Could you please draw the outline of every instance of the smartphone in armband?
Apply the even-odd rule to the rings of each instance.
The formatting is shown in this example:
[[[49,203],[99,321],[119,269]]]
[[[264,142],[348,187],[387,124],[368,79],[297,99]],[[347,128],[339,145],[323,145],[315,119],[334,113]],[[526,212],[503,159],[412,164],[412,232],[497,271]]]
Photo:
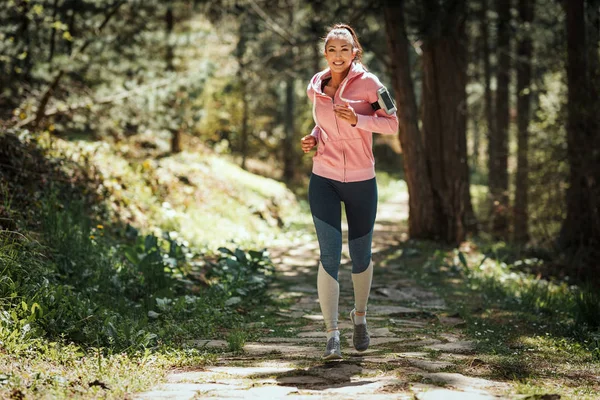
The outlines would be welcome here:
[[[389,116],[397,111],[396,107],[393,100],[386,87],[381,87],[377,92],[379,108],[383,109]]]

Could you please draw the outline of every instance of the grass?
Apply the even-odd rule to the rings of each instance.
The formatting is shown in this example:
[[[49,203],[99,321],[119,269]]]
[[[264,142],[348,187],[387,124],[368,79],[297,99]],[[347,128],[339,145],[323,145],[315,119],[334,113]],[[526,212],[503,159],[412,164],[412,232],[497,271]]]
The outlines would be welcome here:
[[[246,172],[205,155],[182,154],[161,159],[157,164],[146,160],[127,160],[122,154],[103,145],[85,142],[71,143],[42,136],[19,144],[13,141],[15,159],[23,160],[22,170],[33,169],[32,164],[50,172],[25,178],[36,190],[33,196],[20,193],[22,182],[1,181],[3,190],[11,196],[3,196],[1,211],[17,229],[0,231],[0,398],[53,398],[91,397],[122,398],[155,385],[169,368],[193,366],[197,368],[214,362],[216,353],[226,350],[239,352],[248,339],[260,336],[263,328],[249,324],[262,318],[269,320],[280,305],[271,299],[268,290],[274,275],[268,252],[254,249],[282,233],[288,222],[281,208],[295,212],[294,196],[280,183],[257,177],[250,179]],[[228,349],[194,349],[187,346],[190,339],[227,339]],[[240,226],[248,232],[247,239],[228,230],[228,226]],[[241,242],[253,245],[242,251]],[[260,204],[268,204],[267,209],[259,209]]]
[[[474,364],[456,364],[456,371],[469,375],[514,383],[515,390],[511,395],[528,395],[556,393],[567,399],[594,399],[600,387],[596,378],[600,372],[600,333],[592,322],[598,319],[597,308],[599,304],[596,292],[573,286],[564,281],[542,279],[538,276],[527,272],[527,264],[544,262],[540,260],[515,259],[501,255],[513,254],[505,244],[496,254],[483,245],[488,255],[483,254],[474,242],[465,243],[460,249],[442,248],[433,243],[410,241],[404,244],[402,250],[390,255],[381,265],[397,265],[421,285],[438,293],[450,307],[449,313],[459,315],[467,322],[463,332],[478,344],[474,355],[479,361]],[[501,256],[498,260],[493,258],[494,254]],[[430,353],[431,358],[435,359],[436,353]]]

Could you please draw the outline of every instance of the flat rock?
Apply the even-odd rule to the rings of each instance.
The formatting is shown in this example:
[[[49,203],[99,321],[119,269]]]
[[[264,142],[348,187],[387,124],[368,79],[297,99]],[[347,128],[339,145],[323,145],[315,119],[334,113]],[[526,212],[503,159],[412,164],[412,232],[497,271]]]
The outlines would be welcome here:
[[[306,314],[308,315],[304,315],[301,317],[312,321],[323,321],[323,316],[319,314]]]
[[[379,288],[374,291],[376,293],[371,297],[374,299],[381,299],[395,301],[408,301],[410,302],[417,301],[417,298],[411,294],[404,291],[393,288],[385,287],[383,288]]]
[[[382,328],[369,328],[368,330],[370,334],[371,338],[380,337],[394,337],[394,335],[389,329],[389,328],[384,327]]]
[[[429,348],[429,346],[438,344],[442,343],[438,340],[434,339],[418,339],[416,340],[410,340],[404,341],[401,343],[399,343],[399,345],[408,347],[427,346],[426,348]]]
[[[466,325],[466,323],[463,319],[454,317],[440,317],[439,319],[440,323],[447,326],[460,327],[461,327]]]
[[[453,366],[455,364],[448,362],[438,361],[434,361],[418,359],[408,359],[409,363],[414,366],[421,369],[431,372],[437,372],[443,369]]]
[[[300,346],[285,344],[276,344],[266,343],[250,342],[245,345],[243,349],[246,352],[252,355],[262,355],[274,353],[279,353],[288,356],[305,358],[303,357],[314,357],[322,355],[323,349],[309,346]]]
[[[305,313],[301,310],[289,310],[291,311],[283,312],[277,312],[276,314],[282,317],[294,319],[297,319],[303,317]]]
[[[296,285],[289,288],[290,291],[301,292],[303,293],[316,294],[317,292],[316,284],[315,286],[309,285]]]
[[[369,313],[371,314],[384,315],[392,317],[397,316],[395,317],[408,316],[413,316],[417,315],[422,314],[422,311],[417,309],[399,306],[391,306],[373,305],[369,307]]]
[[[137,394],[133,397],[136,399],[154,399],[152,400],[161,399],[191,399],[196,398],[197,394],[205,390],[225,389],[231,387],[227,385],[209,384],[170,383],[161,385],[153,390],[148,392]]]
[[[407,326],[420,328],[425,327],[429,325],[427,322],[411,320],[407,319],[398,319],[392,318],[388,320],[392,325],[402,327]]]
[[[328,382],[326,379],[315,376],[303,375],[297,376],[291,376],[278,378],[277,380],[280,385],[286,385],[307,386],[319,386],[327,384]]]
[[[364,362],[373,363],[378,363],[376,364],[383,363],[389,363],[389,362],[394,360],[394,358],[392,357],[363,357],[362,361]]]
[[[371,337],[370,340],[370,346],[375,346],[384,344],[389,343],[394,343],[401,342],[405,339],[394,337]],[[342,336],[345,336],[349,343],[352,343],[352,332],[349,332]]]
[[[266,337],[258,339],[262,343],[295,343],[299,344],[314,343],[322,343],[325,345],[326,341],[326,337],[323,333],[318,337]]]
[[[497,400],[500,398],[498,397],[486,394],[465,392],[459,391],[454,391],[446,389],[434,389],[432,390],[423,392],[415,394],[415,399],[418,400]]]
[[[394,356],[405,358],[423,358],[428,356],[428,353],[422,352],[404,352],[400,353],[393,353]]]
[[[326,333],[323,331],[309,331],[307,332],[301,332],[296,335],[300,338],[319,338],[324,340],[326,337]]]
[[[434,382],[437,382],[445,384],[461,390],[470,391],[480,391],[481,389],[498,388],[508,388],[507,384],[500,382],[496,382],[480,378],[470,377],[457,373],[436,372],[438,373],[429,373],[423,374],[423,377],[430,379]]]
[[[471,341],[458,341],[456,342],[444,343],[431,345],[426,347],[428,349],[454,353],[467,353],[472,352],[475,348],[475,343]]]
[[[290,366],[286,367],[280,366],[282,367],[273,366],[271,367],[214,367],[208,368],[205,373],[222,374],[235,376],[239,377],[266,376],[280,374],[294,370],[294,368]]]
[[[269,385],[267,386],[254,387],[249,389],[229,390],[223,390],[203,392],[202,394],[202,398],[219,398],[230,399],[237,398],[264,399],[287,398],[287,394],[299,392],[297,388],[293,387]]]

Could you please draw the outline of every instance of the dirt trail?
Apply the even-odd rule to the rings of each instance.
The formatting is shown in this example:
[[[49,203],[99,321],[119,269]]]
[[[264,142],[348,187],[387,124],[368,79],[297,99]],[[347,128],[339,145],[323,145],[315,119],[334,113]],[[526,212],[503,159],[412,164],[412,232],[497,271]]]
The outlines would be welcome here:
[[[340,320],[343,360],[325,363],[320,359],[326,344],[316,290],[316,276],[318,257],[317,243],[308,243],[288,249],[276,249],[271,251],[279,272],[279,278],[273,294],[295,300],[288,309],[280,310],[280,327],[289,326],[293,337],[277,337],[268,333],[258,341],[245,343],[243,355],[222,354],[217,365],[197,371],[172,371],[166,383],[135,397],[141,399],[249,398],[318,399],[398,399],[439,400],[504,399],[510,388],[507,384],[456,373],[457,366],[476,364],[479,360],[474,352],[474,343],[464,339],[460,331],[465,321],[448,315],[444,301],[433,292],[417,286],[415,282],[407,279],[401,264],[387,263],[384,268],[376,264],[405,237],[403,220],[407,219],[407,198],[398,197],[379,205],[373,248],[376,270],[369,304],[368,321],[372,344],[366,352],[358,353],[351,346],[351,324],[347,314],[352,308],[353,296],[347,247],[344,248],[340,276]],[[227,347],[226,341],[196,341],[201,346]]]

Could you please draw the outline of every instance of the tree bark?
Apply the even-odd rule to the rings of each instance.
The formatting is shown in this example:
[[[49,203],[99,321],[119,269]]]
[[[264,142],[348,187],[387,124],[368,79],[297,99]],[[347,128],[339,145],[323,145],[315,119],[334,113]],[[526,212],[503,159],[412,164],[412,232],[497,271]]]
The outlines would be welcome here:
[[[529,128],[531,103],[530,98],[532,49],[531,26],[534,16],[535,0],[519,0],[519,24],[523,29],[522,35],[518,43],[517,54],[517,108],[518,144],[515,198],[513,211],[514,241],[524,243],[528,241],[528,223],[529,219],[528,208],[529,173],[528,152]]]
[[[492,143],[491,138],[495,136],[495,123],[493,111],[494,107],[491,86],[491,79],[492,73],[490,57],[490,48],[488,28],[488,20],[487,16],[488,8],[488,0],[481,0],[481,26],[480,26],[482,37],[482,56],[484,76],[484,90],[485,112],[485,118],[487,125],[488,155],[488,162],[492,152]]]
[[[69,16],[68,27],[69,32],[74,38],[76,34],[75,29],[75,17],[77,10],[77,4],[78,0],[71,0],[71,12]],[[73,47],[73,41],[66,41],[67,47],[67,53],[70,57],[72,55]]]
[[[582,255],[588,255],[590,259],[583,259],[581,264],[597,262],[593,257],[597,256],[600,248],[600,159],[600,145],[598,137],[598,122],[594,105],[597,95],[591,80],[588,59],[588,49],[586,45],[586,29],[583,0],[569,0],[564,2],[566,10],[566,24],[568,49],[567,70],[568,94],[567,141],[567,151],[570,169],[569,186],[566,197],[567,205],[567,214],[562,226],[559,238],[559,244],[563,249],[574,252],[583,249]]]
[[[498,62],[497,75],[496,110],[496,124],[494,132],[490,137],[489,172],[489,188],[491,200],[491,208],[492,234],[499,239],[506,239],[508,234],[508,215],[509,207],[508,184],[508,145],[509,111],[510,57],[510,14],[511,0],[496,0],[496,7],[498,15],[497,28],[498,39],[497,44],[497,56]]]
[[[437,0],[427,2],[428,20],[430,24],[423,46],[423,130],[425,141],[425,148],[430,171],[435,213],[437,222],[436,227],[438,236],[447,242],[457,244],[464,240],[469,229],[468,225],[474,224],[469,215],[472,210],[469,191],[466,139],[466,91],[467,41],[465,27],[465,1],[459,0],[441,7]]]
[[[174,27],[174,19],[172,7],[170,4],[167,8],[165,16],[166,30],[166,56],[165,54],[166,62],[166,67],[167,71],[173,71],[174,69],[173,63],[174,51],[171,41],[172,32]]]
[[[387,0],[385,4],[383,14],[388,42],[388,46],[392,60],[391,66],[392,74],[392,81],[397,105],[399,121],[399,137],[403,151],[404,170],[409,194],[409,235],[413,238],[423,238],[434,239],[436,234],[436,221],[434,212],[432,191],[423,140],[418,125],[418,113],[412,79],[408,52],[409,46],[404,23],[404,1]]]
[[[284,125],[285,137],[283,147],[283,177],[284,181],[289,182],[293,181],[295,174],[294,139],[295,135],[294,128],[294,109],[295,105],[294,92],[294,77],[288,76],[286,80],[284,120]]]
[[[18,29],[17,34],[17,38],[23,39],[24,45],[23,51],[25,52],[25,58],[21,62],[22,73],[19,79],[26,82],[31,82],[31,44],[28,11],[29,13],[30,3],[27,1],[21,0],[21,23]]]
[[[247,84],[244,80],[242,83],[242,105],[243,107],[242,112],[241,141],[240,150],[242,157],[241,168],[246,170],[246,164],[248,152],[248,141],[249,133],[248,135],[249,105],[249,100],[247,90]]]
[[[55,47],[56,27],[52,27],[51,32],[51,34],[49,42],[50,45],[48,57],[48,62],[51,63],[53,59],[54,55]],[[52,21],[52,22],[56,22],[57,20],[58,8],[58,0],[54,0],[53,8]]]

